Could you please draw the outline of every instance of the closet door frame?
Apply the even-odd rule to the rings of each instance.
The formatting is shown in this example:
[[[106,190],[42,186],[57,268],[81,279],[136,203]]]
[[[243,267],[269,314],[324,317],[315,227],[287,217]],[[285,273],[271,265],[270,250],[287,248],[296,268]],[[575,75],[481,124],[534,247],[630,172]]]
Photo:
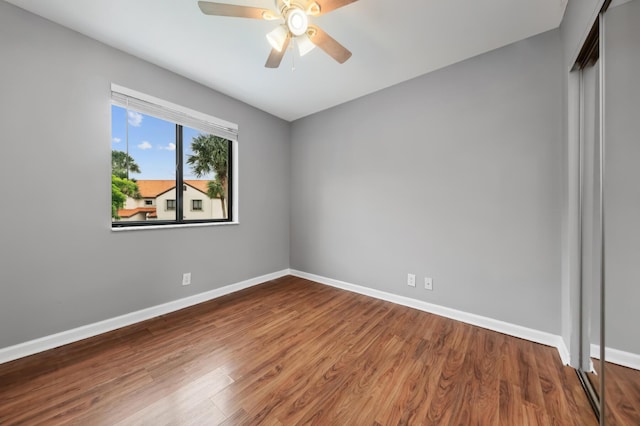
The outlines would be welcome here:
[[[571,354],[572,365],[577,366],[577,373],[600,424],[604,426],[605,410],[605,266],[605,140],[605,23],[604,14],[610,2],[606,0],[587,38],[569,75],[569,101],[576,105],[569,117],[569,135],[570,141],[569,154],[577,160],[578,168],[577,185],[571,185],[572,190],[577,192],[577,216],[573,228],[576,236],[571,245],[577,255],[574,271],[577,281],[577,290],[574,298],[577,308],[572,310],[573,331],[571,342],[572,349]],[[601,365],[599,376],[599,386],[596,390],[588,378],[587,373],[593,369],[591,361],[590,339],[585,330],[585,323],[589,320],[590,308],[583,303],[588,299],[585,294],[583,270],[583,230],[585,177],[584,161],[586,126],[590,124],[585,116],[584,93],[584,70],[597,63],[599,86],[597,112],[596,116],[599,122],[595,149],[599,151],[599,172],[597,178],[599,206],[595,206],[599,211],[595,232],[599,235],[599,278],[599,294],[600,298],[599,331],[599,361]]]

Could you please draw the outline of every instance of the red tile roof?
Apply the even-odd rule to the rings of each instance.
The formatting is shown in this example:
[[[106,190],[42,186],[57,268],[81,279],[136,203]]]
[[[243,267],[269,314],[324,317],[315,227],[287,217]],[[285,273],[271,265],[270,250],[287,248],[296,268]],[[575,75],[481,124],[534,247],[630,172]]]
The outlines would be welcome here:
[[[149,213],[149,217],[157,217],[156,211],[156,207],[139,207],[141,208],[129,209],[118,209],[118,216],[124,218],[128,218],[133,216],[139,213]]]
[[[207,194],[208,190],[208,184],[209,180],[186,180],[183,182],[205,194]]]
[[[140,193],[143,198],[154,198],[170,190],[175,188],[176,180],[138,180],[137,183]],[[208,189],[207,185],[209,181],[207,180],[185,180],[184,183],[205,194],[207,193]]]
[[[175,187],[175,180],[136,180],[140,193],[143,198],[154,198],[163,193]]]

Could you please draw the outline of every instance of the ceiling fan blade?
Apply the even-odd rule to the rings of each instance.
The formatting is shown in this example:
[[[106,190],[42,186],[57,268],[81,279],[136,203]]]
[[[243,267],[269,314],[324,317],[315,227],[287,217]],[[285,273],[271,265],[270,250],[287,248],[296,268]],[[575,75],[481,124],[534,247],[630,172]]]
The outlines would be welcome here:
[[[311,2],[307,8],[309,14],[316,16],[322,15],[352,3],[359,0],[316,0]]]
[[[309,26],[309,36],[311,41],[334,59],[341,64],[347,61],[352,55],[352,53],[320,28],[316,26]]]
[[[290,40],[290,36],[287,37],[280,52],[276,49],[272,49],[265,65],[266,68],[278,68],[288,47]]]
[[[256,19],[265,19],[269,20],[273,19],[277,19],[277,17],[273,11],[266,9],[251,7],[228,4],[209,2],[203,1],[199,1],[198,4],[202,12],[207,15],[249,18]]]

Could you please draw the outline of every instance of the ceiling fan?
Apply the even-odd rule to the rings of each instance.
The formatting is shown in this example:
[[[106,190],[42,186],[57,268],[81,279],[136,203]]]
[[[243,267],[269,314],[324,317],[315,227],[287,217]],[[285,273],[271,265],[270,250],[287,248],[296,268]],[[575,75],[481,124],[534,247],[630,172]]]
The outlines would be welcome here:
[[[309,16],[313,17],[322,15],[349,4],[358,0],[275,0],[277,13],[269,9],[203,1],[197,3],[204,14],[211,15],[268,20],[283,20],[283,23],[267,34],[267,38],[272,47],[271,52],[264,67],[271,68],[278,68],[289,44],[293,40],[297,46],[301,57],[317,46],[338,62],[342,64],[351,57],[352,53],[317,26],[309,24]]]

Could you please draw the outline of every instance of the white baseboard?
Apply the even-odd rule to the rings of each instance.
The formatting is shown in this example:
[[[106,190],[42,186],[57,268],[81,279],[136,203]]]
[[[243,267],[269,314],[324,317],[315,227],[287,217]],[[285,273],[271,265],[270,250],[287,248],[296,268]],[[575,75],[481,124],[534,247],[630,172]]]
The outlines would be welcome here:
[[[563,340],[560,336],[457,310],[402,296],[295,270],[285,269],[209,291],[120,316],[0,349],[0,364],[111,331],[204,302],[284,276],[291,275],[311,280],[323,284],[420,310],[517,337],[557,348],[563,364],[569,365],[569,352]],[[638,369],[640,365],[640,356],[613,350],[611,358],[607,349],[607,359],[612,362]]]
[[[209,291],[159,305],[73,329],[36,339],[12,346],[0,349],[0,364],[81,340],[169,313],[207,301],[281,277],[290,275],[290,269],[280,271],[253,278]]]
[[[640,354],[636,354],[607,347],[605,349],[605,358],[606,362],[609,362],[637,370],[640,370]],[[591,358],[600,359],[600,345],[592,344],[590,346]]]
[[[398,304],[452,319],[519,338],[554,347],[558,350],[562,363],[568,366],[570,358],[568,348],[561,336],[521,326],[490,318],[453,309],[415,299],[410,298],[341,281],[296,270],[290,270],[291,275],[349,291]]]
[[[570,352],[564,340],[561,336],[557,336],[558,340],[556,347],[559,353],[559,355],[564,366],[565,365],[570,365]]]

